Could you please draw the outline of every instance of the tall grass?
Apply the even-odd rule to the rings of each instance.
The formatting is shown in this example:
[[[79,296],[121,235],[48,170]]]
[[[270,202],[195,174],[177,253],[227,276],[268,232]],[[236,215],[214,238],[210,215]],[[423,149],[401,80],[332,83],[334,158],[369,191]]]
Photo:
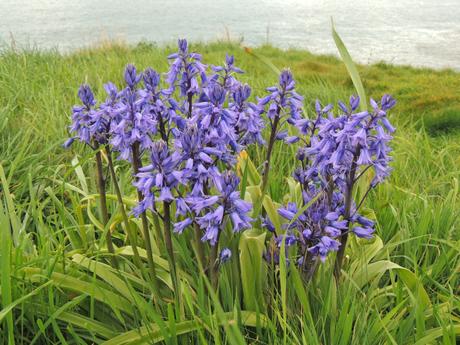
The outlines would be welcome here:
[[[429,96],[419,92],[421,85],[458,85],[458,74],[448,71],[439,72],[381,65],[359,67],[368,94],[378,96],[383,92],[393,93],[400,102],[392,120],[397,126],[392,178],[370,195],[367,212],[378,217],[377,237],[372,241],[352,242],[346,254],[343,282],[336,286],[327,263],[321,267],[315,280],[306,287],[296,270],[282,263],[275,279],[269,276],[263,285],[262,308],[255,302],[252,309],[244,299],[237,259],[224,266],[220,280],[219,296],[207,293],[209,283],[199,269],[187,244],[193,240],[191,233],[173,237],[181,281],[183,308],[179,313],[166,305],[160,312],[155,306],[151,288],[131,263],[133,253],[124,233],[114,189],[108,188],[109,221],[121,269],[114,269],[107,264],[110,253],[103,249],[104,236],[99,219],[93,160],[84,150],[64,151],[59,147],[65,137],[70,106],[76,102],[75,89],[86,78],[101,94],[103,80],[121,80],[119,73],[127,62],[134,62],[141,68],[150,65],[165,69],[164,48],[141,44],[136,47],[113,46],[62,56],[55,52],[3,52],[0,58],[0,250],[0,344],[137,344],[159,342],[171,344],[455,344],[460,334],[460,235],[459,226],[460,200],[458,191],[460,143],[456,134],[433,137],[425,133],[420,116],[434,120],[445,108],[456,109],[460,95],[433,88]],[[334,58],[316,56],[300,51],[281,52],[275,48],[263,47],[255,52],[269,57],[276,66],[291,66],[298,79],[299,90],[306,98],[309,112],[316,97],[333,103],[352,92],[352,85],[343,66]],[[246,78],[259,94],[276,78],[266,67],[235,45],[221,43],[197,47],[212,64],[226,51],[234,53],[242,68],[251,72]],[[276,168],[268,193],[280,203],[289,188],[285,178],[292,171],[294,148],[279,144],[275,147],[273,160]],[[155,246],[155,261],[164,296],[173,288],[168,263]],[[121,174],[121,186],[126,205],[134,204],[136,195],[127,175]],[[258,167],[262,162],[263,152],[255,150],[249,154]],[[142,243],[139,254],[146,261],[146,254]],[[133,225],[140,229],[141,224],[133,221]]]

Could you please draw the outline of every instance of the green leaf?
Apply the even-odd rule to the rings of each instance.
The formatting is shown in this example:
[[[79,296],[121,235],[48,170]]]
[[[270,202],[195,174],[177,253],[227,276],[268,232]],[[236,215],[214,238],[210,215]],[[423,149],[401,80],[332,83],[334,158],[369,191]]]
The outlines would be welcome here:
[[[247,185],[250,186],[255,186],[260,184],[261,182],[261,177],[254,164],[248,155],[245,151],[242,151],[238,157],[237,160],[237,166],[240,168],[238,169],[240,172],[244,172],[244,174],[247,174]]]
[[[94,273],[98,276],[105,281],[124,297],[133,303],[135,302],[135,298],[133,296],[133,292],[126,282],[117,275],[115,270],[109,266],[103,263],[92,260],[80,254],[76,254],[72,256],[72,261],[78,265],[85,268]]]
[[[286,180],[288,184],[289,190],[289,196],[288,201],[295,202],[299,205],[302,201],[302,190],[299,182],[295,181],[292,177],[287,177]]]
[[[426,336],[425,336],[417,341],[414,345],[423,345],[430,344],[434,343],[435,340],[440,337],[447,333],[446,327],[442,327],[437,327],[439,328],[432,329],[426,332]],[[452,329],[457,338],[457,341],[460,336],[460,325],[456,324],[458,325],[448,326],[447,328]]]
[[[19,298],[5,307],[1,310],[0,311],[0,324],[1,324],[3,320],[10,312],[12,310],[18,305],[37,294],[37,293],[45,287],[51,284],[51,282],[48,282],[43,284],[29,293]]]
[[[265,284],[265,269],[263,261],[263,253],[265,246],[265,232],[261,233],[253,229],[242,233],[239,244],[240,254],[241,281],[243,292],[243,297],[245,308],[252,311],[263,310],[263,287]]]
[[[336,31],[333,21],[331,19],[332,29],[332,34],[333,38],[341,56],[354,85],[357,92],[361,100],[360,105],[362,111],[367,111],[367,100],[365,91],[360,77],[357,69],[344,43]]]
[[[285,241],[286,237],[284,236],[282,240],[280,251],[280,262],[279,267],[280,273],[279,277],[280,283],[281,296],[282,316],[282,321],[281,325],[283,332],[284,344],[286,344],[286,338],[287,334],[286,332],[286,328],[288,324],[287,315],[287,297],[286,293],[287,285],[287,272],[286,255],[283,254],[286,252],[286,248]]]
[[[265,195],[264,198],[263,202],[263,206],[266,211],[269,218],[275,227],[277,233],[281,233],[281,222],[282,224],[281,218],[278,213],[277,211],[280,207],[280,205],[272,201],[272,199],[267,195]]]
[[[122,319],[119,311],[122,311],[130,315],[134,315],[134,309],[132,304],[128,300],[116,293],[107,289],[101,284],[94,280],[90,282],[65,274],[57,272],[54,272],[47,278],[47,272],[37,268],[27,267],[21,270],[23,271],[25,277],[37,282],[43,279],[48,279],[53,282],[53,285],[65,289],[84,295],[88,295],[95,299],[107,305]]]
[[[269,67],[272,72],[278,76],[281,72],[269,59],[265,57],[254,52],[254,50],[248,47],[244,47],[245,52],[259,60],[263,63],[268,67]]]
[[[21,237],[21,223],[19,218],[16,213],[13,198],[9,190],[9,185],[5,175],[3,167],[0,164],[0,175],[1,189],[3,193],[5,201],[5,212],[5,217],[8,217],[8,221],[12,229],[13,242],[16,247],[19,245]]]
[[[113,325],[107,325],[104,323],[99,322],[84,316],[75,313],[73,312],[65,311],[56,316],[56,318],[69,324],[71,324],[80,328],[96,334],[107,339],[114,337],[117,333],[113,329]]]
[[[89,192],[87,182],[82,168],[77,156],[76,156],[72,159],[71,163],[74,168],[76,174],[81,186],[84,193],[88,194]]]
[[[165,340],[165,338],[159,326],[155,324],[151,324],[121,334],[101,344],[104,345],[122,345],[135,344],[137,345],[158,343]],[[213,315],[210,317],[211,321],[220,326],[222,326],[239,323],[244,326],[249,327],[256,327],[258,321],[264,326],[267,322],[266,316],[259,314],[258,316],[255,312],[241,311],[240,316],[240,320],[235,320],[233,312],[224,313],[223,315]],[[189,320],[176,323],[175,326],[176,335],[181,335],[193,332],[200,328],[204,321],[197,317],[193,320]]]
[[[353,279],[360,288],[374,279],[381,276],[385,272],[391,270],[395,271],[409,290],[414,294],[419,302],[421,302],[424,308],[431,306],[431,303],[428,295],[422,284],[415,274],[407,269],[391,261],[385,260],[374,262],[367,265],[363,265],[362,268],[353,274]]]
[[[3,307],[2,314],[4,314],[0,319],[0,325],[3,318],[6,318],[7,325],[6,329],[7,329],[8,344],[14,344],[14,329],[13,316],[11,312],[12,308],[8,308],[13,304],[12,297],[11,274],[11,253],[12,241],[10,231],[10,221],[4,211],[2,200],[0,198],[0,229],[1,233],[0,240],[1,238],[0,250],[1,248],[0,257],[0,293],[1,291],[0,299],[2,307]],[[4,177],[3,170],[1,170],[2,178]]]

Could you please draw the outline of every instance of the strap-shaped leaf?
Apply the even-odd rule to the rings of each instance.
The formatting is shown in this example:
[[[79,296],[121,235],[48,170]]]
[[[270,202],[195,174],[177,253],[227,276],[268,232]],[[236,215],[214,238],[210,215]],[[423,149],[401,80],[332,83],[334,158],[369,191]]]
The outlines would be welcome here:
[[[354,86],[361,100],[360,106],[363,111],[367,110],[367,103],[366,94],[360,77],[357,69],[344,43],[336,31],[332,20],[332,35],[335,43],[338,49],[343,61],[352,80]]]

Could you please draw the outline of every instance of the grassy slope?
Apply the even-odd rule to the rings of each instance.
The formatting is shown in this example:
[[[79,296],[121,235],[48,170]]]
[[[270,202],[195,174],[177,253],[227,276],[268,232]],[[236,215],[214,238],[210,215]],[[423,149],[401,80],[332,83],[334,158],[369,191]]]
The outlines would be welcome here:
[[[430,137],[421,130],[423,120],[433,133],[460,126],[460,79],[458,73],[379,64],[359,67],[367,94],[378,98],[384,93],[392,93],[399,102],[391,117],[398,127],[395,143],[395,171],[390,181],[371,196],[368,206],[375,210],[379,221],[378,232],[386,244],[378,255],[382,258],[389,258],[416,273],[429,293],[437,314],[421,322],[421,314],[413,311],[418,302],[406,297],[402,285],[388,293],[394,298],[383,307],[373,305],[357,291],[348,286],[354,308],[348,309],[354,326],[350,343],[378,343],[386,342],[412,343],[440,327],[446,343],[453,340],[452,331],[447,327],[452,321],[437,315],[442,306],[453,309],[458,308],[458,280],[459,256],[458,247],[460,235],[458,218],[460,206],[457,187],[460,146],[455,132],[445,136]],[[30,217],[24,221],[25,229],[39,231],[71,227],[72,221],[63,219],[56,205],[52,203],[40,208],[40,202],[50,203],[44,187],[51,186],[58,193],[60,189],[53,181],[55,177],[76,185],[78,181],[69,167],[74,152],[65,152],[59,147],[66,135],[70,106],[76,102],[76,89],[83,80],[94,86],[97,94],[102,95],[102,84],[108,80],[120,83],[122,70],[126,63],[133,62],[140,68],[150,66],[165,72],[167,65],[165,55],[173,49],[160,49],[145,44],[135,47],[109,46],[64,56],[52,52],[4,53],[0,56],[0,161],[5,169],[10,190],[15,198],[17,215],[22,221],[27,209]],[[297,80],[299,92],[305,97],[308,110],[318,97],[324,103],[345,99],[353,90],[344,66],[334,57],[312,55],[304,51],[283,51],[270,47],[262,47],[254,51],[267,57],[278,67],[290,66]],[[327,288],[327,277],[320,276],[316,287],[318,291],[312,295],[312,315],[319,320],[314,331],[302,335],[310,342],[338,343],[341,331],[350,326],[333,319],[338,316],[335,303],[342,303],[344,296]],[[255,95],[263,95],[264,87],[276,83],[276,76],[263,64],[232,44],[219,43],[193,47],[203,53],[206,63],[220,64],[226,51],[236,55],[237,65],[249,72],[241,78],[252,86]],[[280,201],[287,188],[284,179],[292,168],[292,148],[279,145],[274,156],[277,168],[271,188],[274,198]],[[38,236],[39,262],[53,256],[63,238],[51,231],[54,245],[49,245],[43,235]],[[399,323],[388,326],[387,332],[378,332],[365,326],[376,325],[392,309],[404,316]],[[36,328],[35,316],[30,319],[15,313],[21,326]],[[286,332],[299,336],[298,343],[302,341],[299,322],[293,321]],[[13,299],[30,290],[27,284],[17,284]],[[276,333],[270,333],[261,338],[260,342],[275,342]],[[366,293],[378,291],[377,286],[384,288],[387,284],[374,284]],[[232,292],[227,295],[226,305],[232,306]],[[42,306],[50,303],[47,296],[41,296]],[[400,304],[407,307],[406,311],[393,309]],[[384,282],[394,281],[394,275],[386,276]],[[259,161],[260,152],[253,152],[254,160]],[[299,313],[292,311],[295,320]]]

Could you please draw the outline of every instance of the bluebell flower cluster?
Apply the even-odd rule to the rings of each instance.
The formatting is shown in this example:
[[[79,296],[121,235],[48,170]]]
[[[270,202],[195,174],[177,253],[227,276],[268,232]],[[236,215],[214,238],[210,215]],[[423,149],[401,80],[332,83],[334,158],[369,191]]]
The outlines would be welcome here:
[[[128,65],[124,72],[125,87],[120,91],[112,83],[106,84],[107,100],[98,106],[89,87],[84,84],[78,93],[84,105],[74,108],[72,131],[76,131],[80,139],[88,144],[95,140],[110,145],[110,149],[119,153],[119,159],[133,161],[136,147],[141,158],[148,158],[150,164],[140,168],[133,183],[143,198],[133,210],[133,215],[138,216],[149,210],[159,213],[158,203],[166,203],[175,205],[174,231],[180,233],[193,225],[202,230],[202,240],[214,245],[218,242],[219,235],[227,223],[232,225],[233,231],[240,231],[251,227],[251,219],[248,215],[252,208],[251,204],[240,198],[239,178],[232,172],[238,153],[249,144],[263,142],[261,134],[263,127],[260,108],[249,100],[251,89],[237,80],[236,76],[244,72],[235,65],[234,57],[227,55],[224,67],[214,66],[209,72],[200,54],[190,51],[186,40],[179,40],[177,53],[171,54],[168,58],[171,62],[165,78],[166,87],[162,87],[161,74],[149,67],[140,74],[134,65]]]
[[[166,76],[166,81],[169,87],[166,91],[167,93],[172,94],[178,86],[180,92],[180,96],[185,98],[182,107],[183,112],[191,116],[192,102],[193,96],[198,95],[203,91],[201,85],[207,83],[208,78],[206,74],[207,66],[202,63],[202,58],[201,54],[194,52],[189,52],[188,43],[185,39],[179,39],[178,44],[179,51],[168,56],[168,59],[172,61],[170,68]]]
[[[125,160],[132,160],[132,149],[134,144],[139,144],[141,150],[145,150],[151,147],[152,143],[152,138],[156,133],[156,123],[154,118],[145,103],[145,98],[139,88],[140,81],[142,80],[142,74],[137,72],[135,66],[130,64],[126,68],[124,74],[125,82],[127,86],[119,93],[117,106],[113,108],[111,126],[111,144],[114,151],[118,151],[120,154],[119,158]]]
[[[241,85],[235,76],[235,74],[241,74],[245,72],[243,70],[235,66],[234,61],[235,61],[234,56],[226,54],[226,60],[224,66],[212,66],[211,69],[216,73],[210,77],[210,83],[219,83],[222,87],[228,91],[233,91]]]
[[[252,220],[248,215],[252,208],[251,204],[245,201],[240,198],[240,193],[238,189],[239,179],[233,172],[228,171],[215,179],[214,184],[216,191],[215,195],[209,196],[203,195],[195,196],[191,195],[185,198],[186,207],[193,212],[187,212],[190,216],[195,218],[196,223],[204,230],[202,241],[208,241],[212,246],[217,243],[221,230],[223,230],[225,217],[228,216],[231,221],[233,231],[236,232],[249,228]],[[190,217],[189,220],[186,219],[175,226],[175,232],[182,232],[184,228],[184,224],[192,224]]]
[[[170,202],[174,200],[173,191],[179,184],[182,180],[182,175],[178,168],[181,158],[177,152],[170,152],[166,143],[161,138],[153,143],[149,151],[150,155],[151,164],[141,168],[137,176],[137,180],[134,184],[145,198],[134,208],[133,212],[137,217],[148,209],[155,210],[155,202]]]
[[[192,227],[201,232],[199,238],[213,246],[218,245],[221,232],[227,227],[236,232],[251,228],[253,219],[249,216],[253,205],[240,197],[240,179],[234,172],[238,154],[252,144],[266,145],[262,135],[266,121],[271,129],[261,186],[262,194],[265,193],[270,165],[270,156],[276,140],[299,145],[296,157],[299,166],[292,175],[302,188],[302,200],[298,204],[291,202],[277,211],[284,221],[283,233],[277,233],[274,225],[265,214],[257,215],[263,218],[261,225],[274,234],[272,245],[275,250],[265,254],[278,262],[283,240],[286,248],[297,246],[296,263],[302,266],[310,265],[312,260],[325,260],[331,252],[340,251],[344,243],[343,238],[352,233],[361,238],[372,238],[375,226],[374,222],[359,213],[363,200],[353,200],[353,186],[366,173],[372,175],[369,191],[390,175],[391,150],[389,144],[395,129],[388,120],[387,113],[395,104],[395,100],[386,94],[379,102],[370,99],[370,111],[358,111],[360,98],[352,96],[348,104],[338,102],[339,115],[334,115],[332,105],[322,106],[318,100],[315,106],[316,114],[315,118],[306,118],[303,109],[303,99],[296,91],[296,83],[290,70],[282,70],[277,85],[267,88],[268,95],[251,103],[251,86],[240,82],[237,77],[244,72],[235,65],[235,57],[227,55],[223,66],[208,66],[203,63],[201,55],[190,51],[186,40],[179,40],[177,52],[168,56],[170,62],[169,71],[163,76],[150,67],[139,73],[134,65],[127,65],[124,72],[124,85],[120,90],[112,83],[105,84],[106,98],[99,106],[89,85],[82,85],[77,93],[83,105],[73,107],[71,132],[73,136],[64,144],[69,147],[76,138],[95,149],[100,145],[119,153],[118,158],[138,164],[133,181],[141,199],[132,212],[136,217],[150,209],[166,222],[163,212],[171,206],[175,213],[171,220],[173,231],[180,234]],[[231,251],[225,248],[216,260],[223,263],[231,258]],[[291,131],[286,130],[285,125],[291,126]],[[142,168],[142,160],[148,163]]]
[[[279,79],[279,84],[266,89],[270,94],[259,100],[259,106],[264,107],[268,104],[268,108],[266,111],[267,116],[270,121],[274,121],[276,117],[284,118],[288,123],[293,124],[302,118],[303,97],[298,94],[295,89],[296,83],[290,70],[286,69],[281,72]],[[282,137],[278,138],[282,140]]]
[[[95,108],[96,102],[93,92],[89,85],[84,84],[79,87],[78,96],[82,103],[82,105],[77,105],[72,108],[72,124],[69,128],[71,133],[76,134],[66,141],[63,146],[69,148],[76,139],[96,149],[99,145],[107,142],[109,134],[110,118],[104,109],[100,110]],[[110,95],[112,85],[108,83],[105,87],[108,94]]]
[[[352,96],[348,106],[339,101],[340,114],[334,117],[332,105],[323,106],[317,101],[315,107],[317,116],[313,119],[296,119],[293,123],[302,135],[294,137],[289,142],[303,141],[304,145],[300,146],[296,156],[300,163],[292,175],[302,188],[303,203],[299,206],[292,202],[277,211],[286,220],[285,233],[276,238],[279,244],[284,237],[287,246],[298,245],[300,249],[298,263],[308,265],[305,259],[311,260],[319,257],[323,262],[330,252],[338,251],[343,242],[342,238],[351,232],[362,238],[371,238],[375,229],[373,221],[358,213],[364,199],[356,203],[353,199],[353,187],[364,173],[372,174],[372,181],[369,186],[369,190],[383,181],[390,174],[391,150],[387,143],[392,139],[391,134],[395,130],[387,118],[387,113],[395,104],[395,100],[388,95],[384,95],[379,103],[370,99],[372,110],[359,112],[359,98]],[[298,214],[299,210],[308,203],[306,210]]]

